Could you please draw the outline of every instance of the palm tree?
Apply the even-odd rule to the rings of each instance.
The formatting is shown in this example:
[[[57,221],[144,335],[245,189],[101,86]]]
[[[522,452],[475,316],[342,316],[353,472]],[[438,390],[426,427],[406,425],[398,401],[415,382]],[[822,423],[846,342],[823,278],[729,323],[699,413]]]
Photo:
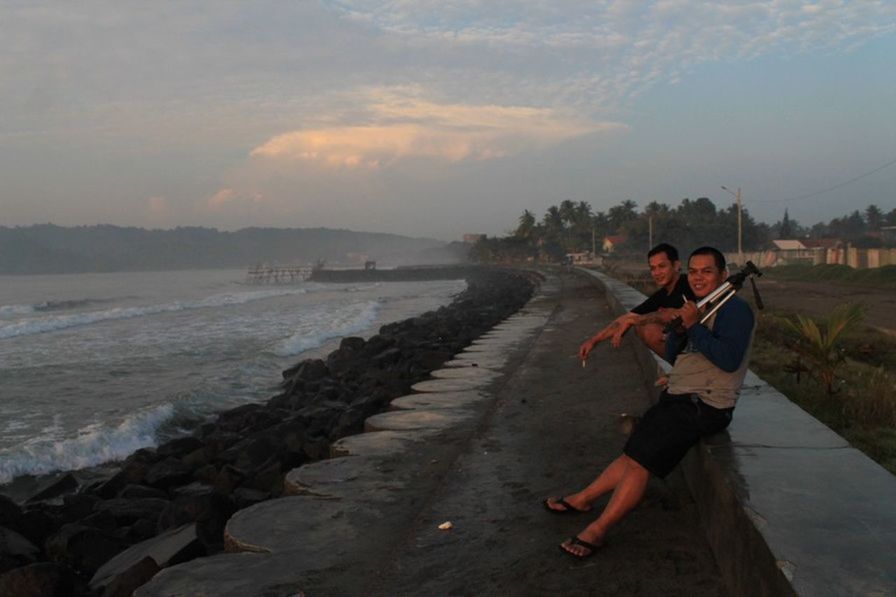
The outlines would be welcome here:
[[[853,304],[844,304],[837,307],[827,316],[821,327],[811,318],[797,315],[797,321],[785,320],[787,327],[795,337],[795,343],[789,347],[810,362],[810,371],[816,374],[824,385],[829,395],[833,395],[837,368],[845,360],[840,344],[843,336],[863,319],[862,306]]]
[[[568,199],[562,201],[559,207],[559,212],[563,223],[563,227],[566,232],[566,247],[567,251],[573,251],[571,235],[572,227],[575,221],[576,211],[576,204]]]
[[[561,235],[564,227],[563,220],[559,208],[556,206],[550,206],[544,215],[543,222],[546,230],[546,234],[550,237],[556,238]]]
[[[536,222],[534,214],[527,209],[526,209],[519,218],[518,222],[518,226],[515,232],[515,236],[524,239],[529,240],[532,236],[535,228]]]

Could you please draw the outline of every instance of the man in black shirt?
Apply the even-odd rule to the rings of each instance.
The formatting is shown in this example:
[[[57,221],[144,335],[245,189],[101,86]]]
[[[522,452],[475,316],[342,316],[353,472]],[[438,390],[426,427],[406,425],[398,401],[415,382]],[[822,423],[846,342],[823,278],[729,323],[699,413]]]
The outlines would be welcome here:
[[[666,243],[660,243],[648,252],[648,262],[652,278],[658,287],[657,291],[629,312],[619,317],[586,341],[580,346],[579,355],[584,362],[596,345],[605,340],[610,339],[613,346],[618,347],[629,328],[634,327],[637,335],[649,348],[662,357],[666,354],[662,328],[676,315],[670,310],[682,308],[685,299],[694,300],[694,295],[689,286],[686,277],[680,274],[680,262],[677,249]]]

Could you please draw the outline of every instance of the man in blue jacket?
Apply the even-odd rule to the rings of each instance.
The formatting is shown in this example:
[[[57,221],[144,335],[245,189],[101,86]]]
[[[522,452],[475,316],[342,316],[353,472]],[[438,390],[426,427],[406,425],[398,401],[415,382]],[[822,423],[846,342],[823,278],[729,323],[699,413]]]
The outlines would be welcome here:
[[[550,498],[543,503],[553,513],[566,514],[591,510],[592,503],[604,494],[612,492],[611,498],[599,517],[575,536],[559,545],[563,551],[577,558],[587,558],[600,548],[609,529],[637,505],[643,496],[651,473],[664,478],[700,438],[721,431],[728,426],[747,370],[755,323],[753,312],[745,301],[736,296],[727,301],[705,325],[699,322],[701,315],[695,303],[688,300],[678,313],[682,321],[682,330],[668,335],[666,346],[666,359],[673,364],[668,383],[658,402],[645,413],[628,439],[621,456],[615,460],[590,484],[579,492],[560,498]],[[725,281],[727,273],[723,254],[711,247],[702,247],[692,252],[688,265],[688,283],[699,300],[708,295]]]

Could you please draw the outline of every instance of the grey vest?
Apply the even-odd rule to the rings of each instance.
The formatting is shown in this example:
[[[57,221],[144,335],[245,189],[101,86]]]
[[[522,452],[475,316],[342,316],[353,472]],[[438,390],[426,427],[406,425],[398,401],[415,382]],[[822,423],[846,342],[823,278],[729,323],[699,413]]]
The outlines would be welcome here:
[[[687,351],[679,354],[669,375],[668,394],[696,394],[704,402],[715,408],[733,408],[738,398],[743,381],[747,372],[755,327],[755,322],[750,332],[750,342],[738,369],[730,373],[724,371],[708,360],[702,353]],[[715,314],[706,324],[711,330],[715,323]]]

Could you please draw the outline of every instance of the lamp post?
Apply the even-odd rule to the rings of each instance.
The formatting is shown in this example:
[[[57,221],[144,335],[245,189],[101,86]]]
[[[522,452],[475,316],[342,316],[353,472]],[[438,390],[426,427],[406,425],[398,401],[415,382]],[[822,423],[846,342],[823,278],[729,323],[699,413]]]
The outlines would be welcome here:
[[[736,193],[723,185],[721,188],[736,197],[737,213],[737,222],[738,242],[737,240],[739,266],[743,266],[744,260],[742,246],[742,220],[741,197],[741,188],[738,186]]]

